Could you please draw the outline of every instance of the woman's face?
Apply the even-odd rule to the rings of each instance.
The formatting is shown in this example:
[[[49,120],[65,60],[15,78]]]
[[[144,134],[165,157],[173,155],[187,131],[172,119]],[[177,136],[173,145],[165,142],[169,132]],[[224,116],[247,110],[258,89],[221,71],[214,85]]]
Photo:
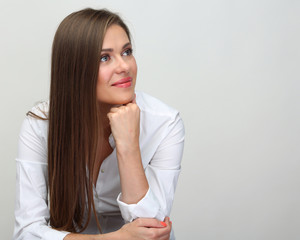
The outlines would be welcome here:
[[[114,105],[119,104],[126,104],[132,101],[135,95],[134,92],[136,82],[137,68],[136,62],[134,57],[132,54],[132,47],[126,32],[118,25],[113,25],[108,28],[104,37],[100,61],[97,88],[97,97],[100,102]]]

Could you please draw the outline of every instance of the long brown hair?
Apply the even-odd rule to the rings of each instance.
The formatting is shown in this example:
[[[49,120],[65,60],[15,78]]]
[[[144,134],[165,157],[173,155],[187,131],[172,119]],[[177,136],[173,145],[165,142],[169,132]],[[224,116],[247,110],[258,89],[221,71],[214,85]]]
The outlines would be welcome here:
[[[73,232],[81,232],[86,228],[90,220],[92,210],[96,217],[99,230],[101,231],[95,210],[93,196],[93,174],[94,165],[99,149],[99,134],[103,134],[98,102],[96,92],[101,50],[104,36],[108,27],[114,24],[121,26],[125,30],[130,40],[130,34],[127,27],[118,15],[106,10],[86,9],[73,13],[66,17],[59,26],[55,35],[52,48],[50,103],[49,109],[48,156],[48,172],[50,203],[50,224],[53,228]]]

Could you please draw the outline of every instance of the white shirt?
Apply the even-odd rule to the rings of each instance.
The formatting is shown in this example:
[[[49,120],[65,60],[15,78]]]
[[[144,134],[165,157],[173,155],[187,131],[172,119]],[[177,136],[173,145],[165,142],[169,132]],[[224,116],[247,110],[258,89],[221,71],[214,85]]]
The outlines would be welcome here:
[[[164,217],[170,215],[175,190],[181,167],[181,163],[184,141],[184,126],[178,112],[160,101],[142,92],[136,92],[136,102],[140,109],[140,146],[142,161],[149,186],[148,193],[136,204],[127,204],[121,201],[121,194],[120,180],[114,140],[111,134],[109,141],[114,150],[102,163],[94,193],[95,207],[103,232],[109,232],[117,230],[125,223],[140,217],[149,218],[156,218],[163,221]],[[47,158],[48,121],[30,117],[26,117],[22,125],[19,139],[18,154],[16,160],[17,173],[16,186],[15,225],[13,239],[33,240],[37,239],[50,240],[62,240],[69,232],[58,231],[49,227]],[[32,109],[34,113],[44,117],[41,111],[48,112],[48,103],[44,102]],[[99,233],[93,216],[87,228],[83,233]],[[170,239],[175,239],[172,231]]]

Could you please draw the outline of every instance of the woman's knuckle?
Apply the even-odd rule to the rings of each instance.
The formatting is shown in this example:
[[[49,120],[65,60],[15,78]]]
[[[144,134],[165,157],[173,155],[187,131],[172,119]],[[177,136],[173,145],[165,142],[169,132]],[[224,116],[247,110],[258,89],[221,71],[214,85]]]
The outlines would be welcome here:
[[[135,221],[138,225],[142,224],[142,219],[141,218],[137,218]]]
[[[151,236],[149,236],[151,240],[152,239],[156,239],[158,236],[158,234],[154,231],[152,231],[152,233],[151,231],[149,235]]]

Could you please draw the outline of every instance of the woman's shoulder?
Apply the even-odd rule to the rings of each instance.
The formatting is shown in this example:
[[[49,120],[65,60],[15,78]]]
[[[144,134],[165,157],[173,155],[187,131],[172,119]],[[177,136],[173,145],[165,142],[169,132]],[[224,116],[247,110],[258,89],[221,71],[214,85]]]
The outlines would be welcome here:
[[[40,101],[33,106],[30,111],[28,111],[26,115],[27,115],[23,122],[22,128],[21,130],[21,134],[27,134],[31,136],[35,136],[42,139],[46,142],[48,131],[48,119],[49,105],[49,101]]]
[[[28,113],[27,115],[41,119],[48,119],[49,105],[49,101],[41,101],[37,103],[36,103]]]
[[[33,107],[31,109],[27,114],[21,126],[19,137],[19,142],[17,159],[19,163],[36,163],[47,164],[47,146],[48,124],[48,101],[38,103]]]
[[[143,92],[137,91],[136,94],[136,101],[141,111],[146,113],[163,116],[169,117],[173,117],[177,115],[178,113],[178,111],[172,107],[168,105],[162,101],[148,94]]]

